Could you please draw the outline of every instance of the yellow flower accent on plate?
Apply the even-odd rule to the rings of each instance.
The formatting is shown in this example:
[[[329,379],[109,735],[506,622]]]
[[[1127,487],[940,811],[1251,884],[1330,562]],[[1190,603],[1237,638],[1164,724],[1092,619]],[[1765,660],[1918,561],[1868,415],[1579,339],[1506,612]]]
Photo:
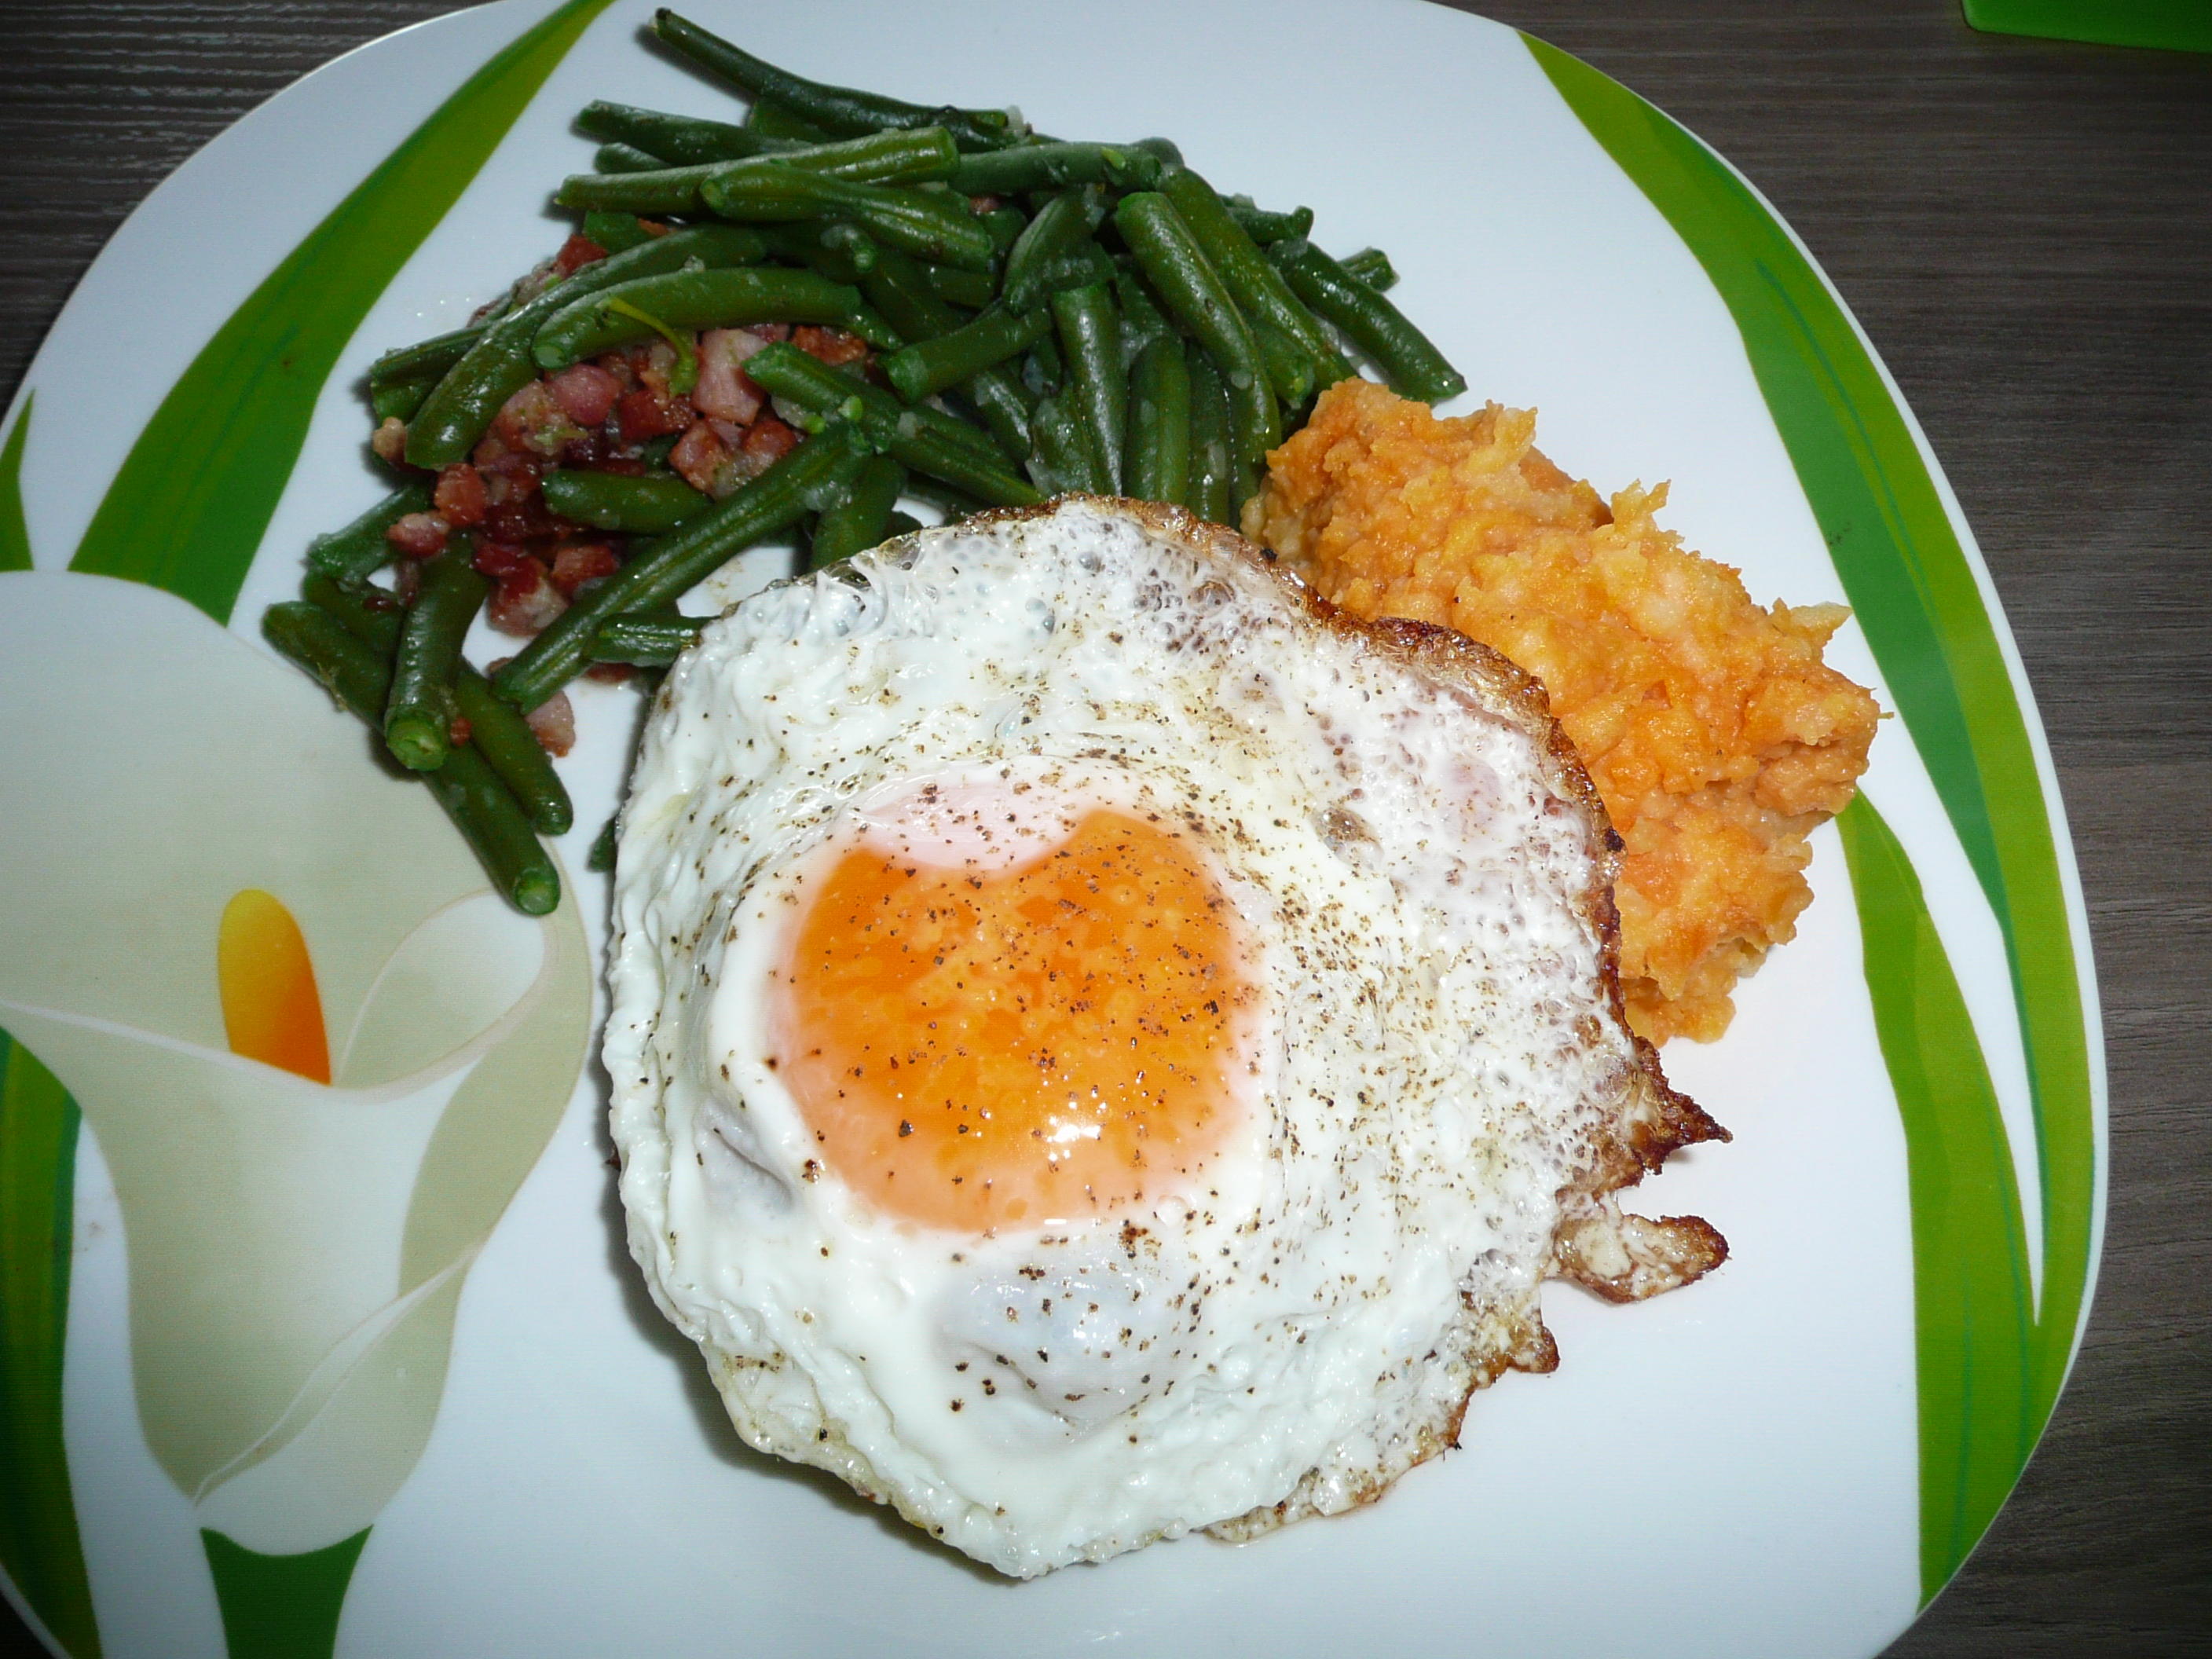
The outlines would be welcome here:
[[[305,678],[155,588],[50,571],[0,574],[0,703],[20,713],[0,733],[0,811],[11,846],[0,876],[0,1024],[47,1065],[78,1101],[114,1182],[125,1222],[134,1382],[148,1447],[208,1528],[266,1554],[303,1553],[345,1540],[371,1523],[417,1460],[435,1418],[463,1277],[565,1110],[582,1064],[590,1009],[589,959],[573,902],[541,921],[510,910],[421,786],[362,764],[368,735]]]
[[[331,1082],[327,1036],[310,953],[297,922],[278,897],[257,889],[246,889],[234,895],[222,912],[217,949],[217,970],[226,1036],[231,1052],[321,1084]]]

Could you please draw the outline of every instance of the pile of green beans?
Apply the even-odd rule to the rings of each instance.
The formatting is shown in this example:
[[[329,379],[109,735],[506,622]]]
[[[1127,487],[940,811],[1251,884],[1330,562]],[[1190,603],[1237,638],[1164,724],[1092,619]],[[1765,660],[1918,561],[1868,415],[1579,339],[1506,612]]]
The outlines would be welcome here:
[[[787,529],[800,532],[804,571],[835,565],[916,523],[899,507],[909,497],[954,517],[988,507],[1030,507],[1059,492],[1124,493],[1234,526],[1264,478],[1267,453],[1302,423],[1318,394],[1367,366],[1401,394],[1435,402],[1464,390],[1463,379],[1387,297],[1398,273],[1379,249],[1333,259],[1312,242],[1313,213],[1219,193],[1167,139],[1072,143],[1030,131],[1008,111],[916,103],[805,79],[663,9],[650,25],[659,43],[745,100],[743,119],[719,120],[601,101],[585,106],[576,127],[599,144],[594,170],[562,181],[553,203],[575,213],[591,257],[568,275],[530,278],[465,326],[385,354],[368,373],[374,418],[404,424],[407,480],[358,519],[311,545],[304,599],[268,612],[266,636],[376,729],[392,761],[429,785],[514,902],[536,914],[558,902],[559,875],[537,837],[571,829],[568,798],[523,718],[592,663],[665,667],[697,638],[675,602],[733,554]],[[769,324],[834,326],[865,343],[870,357],[838,368],[786,342],[756,350],[743,368],[805,440],[787,456],[718,501],[670,469],[671,437],[624,448],[619,467],[563,466],[542,477],[544,507],[561,521],[633,539],[625,558],[488,680],[462,658],[462,643],[489,591],[464,533],[422,566],[404,605],[370,579],[394,556],[386,532],[434,505],[426,475],[471,457],[506,403],[539,377],[657,337],[675,346],[677,392],[702,371],[698,334]]]

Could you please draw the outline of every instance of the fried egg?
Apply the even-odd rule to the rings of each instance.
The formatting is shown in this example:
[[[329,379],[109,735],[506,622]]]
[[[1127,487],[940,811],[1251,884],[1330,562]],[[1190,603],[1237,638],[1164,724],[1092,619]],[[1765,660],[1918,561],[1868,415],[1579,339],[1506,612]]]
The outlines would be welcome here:
[[[1619,843],[1535,686],[1496,653],[1440,629],[1340,617],[1240,541],[1170,509],[1084,498],[915,534],[737,605],[672,668],[651,710],[619,836],[606,1058],[630,1246],[661,1309],[701,1349],[738,1433],[760,1449],[827,1469],[955,1548],[1018,1577],[1206,1528],[1231,1539],[1364,1502],[1455,1440],[1469,1394],[1510,1367],[1550,1368],[1538,1288],[1557,1273],[1626,1298],[1694,1279],[1725,1251],[1703,1222],[1623,1217],[1609,1194],[1718,1127],[1666,1084],[1621,1016],[1609,884]]]

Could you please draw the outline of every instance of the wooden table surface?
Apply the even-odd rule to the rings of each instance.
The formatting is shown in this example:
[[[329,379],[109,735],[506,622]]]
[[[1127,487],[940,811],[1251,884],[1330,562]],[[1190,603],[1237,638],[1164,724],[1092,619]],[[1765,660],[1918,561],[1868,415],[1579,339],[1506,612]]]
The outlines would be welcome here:
[[[2212,58],[1977,35],[1948,0],[1492,0],[1476,9],[1550,39],[1653,100],[1732,159],[1790,221],[1857,313],[1926,429],[1979,538],[2035,688],[2069,811],[2095,938],[2111,1079],[2111,1210],[2093,1320],[2070,1384],[2021,1486],[1961,1576],[1892,1651],[1901,1659],[2212,1654],[2212,1166],[2205,1113],[2212,1066],[2212,863],[2203,853],[2212,790]],[[342,50],[450,7],[433,0],[3,0],[0,31],[0,396],[12,394],[57,307],[118,222],[174,166],[254,105]],[[33,1650],[0,1607],[0,1653]]]

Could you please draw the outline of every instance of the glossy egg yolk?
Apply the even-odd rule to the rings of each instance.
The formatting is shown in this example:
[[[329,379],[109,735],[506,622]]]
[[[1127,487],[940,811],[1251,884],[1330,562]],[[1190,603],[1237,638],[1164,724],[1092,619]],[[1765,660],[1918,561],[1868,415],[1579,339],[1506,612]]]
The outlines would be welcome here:
[[[1186,1186],[1235,1123],[1251,999],[1231,904],[1189,843],[1154,822],[1103,808],[1081,817],[1056,846],[1005,868],[940,863],[863,843],[842,854],[811,887],[776,986],[776,1063],[815,1139],[819,1163],[881,1212],[920,1224],[977,1233],[1094,1215]]]

